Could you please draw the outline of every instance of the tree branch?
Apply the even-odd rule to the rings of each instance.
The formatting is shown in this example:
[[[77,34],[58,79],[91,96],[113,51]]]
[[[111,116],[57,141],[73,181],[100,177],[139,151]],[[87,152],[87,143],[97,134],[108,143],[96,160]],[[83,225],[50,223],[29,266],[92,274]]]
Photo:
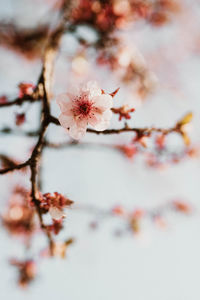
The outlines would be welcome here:
[[[19,170],[20,170],[30,165],[30,161],[28,160],[23,163],[16,165],[14,164],[13,166],[6,168],[5,168],[1,170],[0,171],[0,175],[2,175],[12,171]]]
[[[142,128],[130,127],[126,124],[125,126],[119,129],[108,129],[103,131],[99,131],[92,129],[88,128],[87,131],[89,133],[93,133],[98,135],[102,135],[117,134],[124,132],[134,132],[140,135],[147,135],[153,132],[159,132],[164,134],[168,134],[172,132],[178,132],[176,124],[174,127],[166,129],[163,128],[149,127]],[[49,116],[49,122],[58,126],[60,126],[60,123],[58,119],[53,116]]]

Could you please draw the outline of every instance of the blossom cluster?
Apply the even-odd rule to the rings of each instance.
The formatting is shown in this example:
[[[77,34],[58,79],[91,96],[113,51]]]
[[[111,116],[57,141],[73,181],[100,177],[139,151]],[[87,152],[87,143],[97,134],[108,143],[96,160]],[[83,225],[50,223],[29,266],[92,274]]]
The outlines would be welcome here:
[[[66,197],[63,196],[63,195],[56,192],[52,193],[54,194],[49,193],[41,194],[39,199],[40,203],[40,207],[43,213],[49,212],[51,216],[54,220],[58,220],[62,218],[64,215],[63,209],[72,205],[73,203],[73,201],[72,201]],[[57,223],[54,223],[54,226],[56,226],[60,223],[55,222]],[[56,232],[58,229],[56,230],[55,228]]]
[[[99,32],[108,34],[110,32],[114,30],[114,28],[122,28],[127,27],[129,22],[133,20],[144,19],[151,24],[156,26],[160,26],[164,24],[169,21],[170,15],[175,13],[179,10],[179,6],[177,2],[173,0],[157,0],[153,2],[152,1],[132,0],[113,0],[105,1],[97,0],[93,1],[89,0],[79,0],[79,4],[72,12],[72,16],[71,16],[73,24],[87,23],[97,29]]]

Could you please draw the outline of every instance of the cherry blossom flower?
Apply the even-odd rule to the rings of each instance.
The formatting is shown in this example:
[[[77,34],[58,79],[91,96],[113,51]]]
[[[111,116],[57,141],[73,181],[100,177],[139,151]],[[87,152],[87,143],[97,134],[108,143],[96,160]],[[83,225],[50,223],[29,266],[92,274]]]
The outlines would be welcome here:
[[[108,128],[112,115],[111,109],[113,104],[112,96],[108,94],[101,90],[96,82],[90,81],[85,85],[75,91],[58,96],[57,102],[60,107],[61,111],[59,118],[60,125],[65,128],[70,136],[75,139],[80,139],[85,135],[87,128],[88,124],[92,126],[95,130],[102,131]]]
[[[69,199],[63,196],[63,195],[56,192],[52,193],[53,194],[47,193],[40,196],[40,207],[43,211],[45,214],[45,212],[49,212],[51,216],[54,220],[58,220],[65,216],[63,210],[65,207],[69,206],[74,202]]]

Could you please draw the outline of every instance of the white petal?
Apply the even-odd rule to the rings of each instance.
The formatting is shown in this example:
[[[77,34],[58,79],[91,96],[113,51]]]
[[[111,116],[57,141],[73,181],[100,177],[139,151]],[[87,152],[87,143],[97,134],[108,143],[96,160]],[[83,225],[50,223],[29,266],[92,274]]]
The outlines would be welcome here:
[[[108,128],[109,126],[112,115],[112,111],[111,110],[107,110],[102,114],[100,122],[96,125],[95,124],[94,129],[96,129],[98,131],[102,131]]]
[[[53,219],[57,220],[61,219],[64,215],[62,210],[56,207],[50,207],[49,212],[51,216]]]
[[[74,121],[75,122],[72,116],[68,116],[62,113],[63,114],[60,114],[59,118],[58,118],[61,125],[63,127],[66,129],[71,128],[69,127],[73,126]]]
[[[85,92],[89,92],[89,94],[91,98],[101,95],[102,91],[101,93],[101,90],[96,81],[90,81],[84,86],[83,86],[82,90]]]
[[[91,116],[88,121],[91,126],[94,127],[98,125],[98,123],[100,123],[102,118],[102,114],[98,113],[93,113],[95,114]]]
[[[62,94],[58,96],[56,100],[57,103],[60,107],[61,111],[62,111],[64,112],[67,108],[68,110],[68,105],[67,105],[69,102],[67,94]]]
[[[67,131],[70,136],[74,139],[80,139],[85,135],[87,127],[88,121],[87,123],[87,119],[79,120],[78,118],[77,121],[74,117],[65,115],[66,114],[61,114],[59,117],[59,121],[62,127],[64,127]]]
[[[86,133],[86,126],[85,128],[76,126],[75,124],[74,126],[70,127],[69,131],[68,132],[70,136],[74,139],[78,140],[82,138],[83,138]]]
[[[103,111],[104,111],[111,108],[113,105],[113,99],[110,95],[106,94],[102,94],[99,96],[94,98],[93,100],[94,102],[94,106],[99,108]]]

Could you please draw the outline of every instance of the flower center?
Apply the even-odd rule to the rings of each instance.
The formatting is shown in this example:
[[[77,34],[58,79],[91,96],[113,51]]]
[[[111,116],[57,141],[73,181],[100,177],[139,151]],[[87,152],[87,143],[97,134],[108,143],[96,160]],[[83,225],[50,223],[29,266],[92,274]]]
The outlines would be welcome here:
[[[88,115],[91,109],[92,104],[89,102],[88,101],[80,103],[79,108],[80,115],[81,114],[85,116]]]
[[[75,103],[73,110],[75,116],[83,117],[87,117],[90,113],[93,105],[93,103],[86,98],[85,100],[85,97],[80,97],[75,101],[74,105]]]

